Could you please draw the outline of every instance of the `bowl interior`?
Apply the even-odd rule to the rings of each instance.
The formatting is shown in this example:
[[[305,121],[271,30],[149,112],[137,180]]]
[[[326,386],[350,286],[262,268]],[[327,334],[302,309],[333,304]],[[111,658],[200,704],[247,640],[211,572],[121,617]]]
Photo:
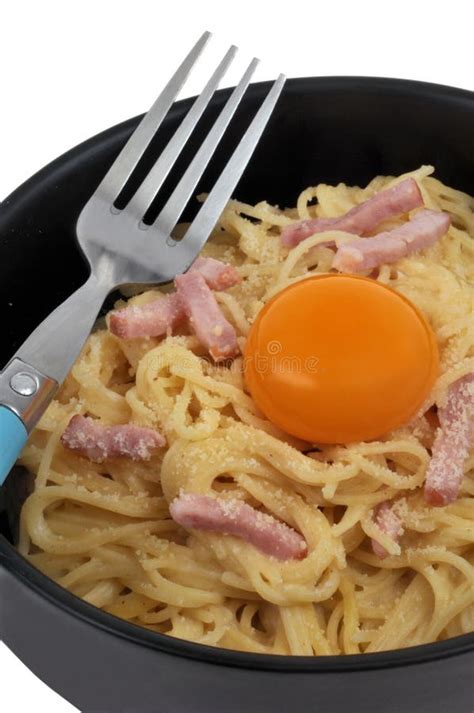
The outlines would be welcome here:
[[[322,182],[364,185],[377,174],[396,175],[424,164],[434,164],[437,176],[449,185],[474,195],[474,93],[461,90],[407,81],[363,78],[309,78],[289,80],[277,108],[235,193],[239,199],[251,202],[265,199],[271,203],[290,206],[304,187]],[[74,228],[79,212],[138,121],[132,119],[95,137],[69,152],[45,168],[6,199],[0,208],[0,303],[2,310],[2,338],[0,344],[0,365],[4,365],[33,328],[58,304],[86,279],[88,270],[74,239]],[[268,83],[252,86],[195,193],[209,190],[268,89]],[[18,512],[28,486],[26,475],[19,473],[17,478],[11,477],[0,491],[0,539],[0,551],[11,550]],[[228,97],[229,90],[217,93],[180,159],[174,176],[186,166]],[[187,100],[174,106],[137,173],[137,181],[169,138],[190,105]],[[173,182],[173,175],[165,187],[164,198]]]

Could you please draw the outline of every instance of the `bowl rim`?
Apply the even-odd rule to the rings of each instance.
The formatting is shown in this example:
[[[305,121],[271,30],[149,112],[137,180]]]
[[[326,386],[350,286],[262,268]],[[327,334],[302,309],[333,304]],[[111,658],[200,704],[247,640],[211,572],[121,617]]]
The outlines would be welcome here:
[[[105,612],[81,599],[56,583],[27,561],[4,537],[0,535],[0,563],[18,580],[35,594],[74,618],[130,643],[172,656],[176,656],[214,665],[272,672],[301,673],[345,673],[357,671],[396,668],[437,661],[474,652],[474,633],[459,636],[443,641],[377,653],[322,656],[291,656],[243,652],[200,644],[151,631]]]
[[[409,666],[462,655],[474,651],[474,632],[442,641],[379,653],[323,656],[288,656],[243,652],[199,644],[151,631],[104,612],[67,591],[29,563],[4,536],[0,534],[0,562],[10,574],[38,596],[70,615],[109,634],[143,647],[152,649],[169,655],[193,659],[202,663],[262,671],[294,673],[339,673]],[[355,92],[361,90],[401,97],[421,97],[448,104],[468,105],[474,115],[474,92],[466,89],[419,81],[393,78],[350,76],[288,78],[284,91],[296,94],[303,92]],[[69,150],[42,168],[11,193],[0,205],[0,231],[3,218],[19,209],[28,201],[30,193],[36,191],[41,184],[59,180],[61,174],[78,156],[87,161],[87,153],[103,152],[108,144],[115,144],[119,139],[124,141],[140,117],[134,117],[104,130]],[[247,91],[251,97],[261,98],[272,83],[267,81],[252,84]],[[186,111],[194,96],[175,103],[168,114],[171,120]],[[212,102],[222,100],[231,92],[232,88],[218,90]]]

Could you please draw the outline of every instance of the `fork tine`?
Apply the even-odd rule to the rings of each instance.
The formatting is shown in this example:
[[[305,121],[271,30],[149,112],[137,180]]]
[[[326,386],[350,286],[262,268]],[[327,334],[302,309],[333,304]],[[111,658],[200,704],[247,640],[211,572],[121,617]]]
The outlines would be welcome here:
[[[180,246],[186,253],[188,266],[194,260],[207,240],[240,179],[272,113],[286,80],[284,75],[280,74],[271,89],[217,181],[191,224],[180,242]]]
[[[143,182],[125,208],[140,221],[143,217],[153,201],[180,153],[209,103],[211,98],[234,58],[238,47],[231,46],[208,82],[179,126]]]
[[[114,202],[141,158],[186,80],[211,36],[211,32],[204,32],[200,38],[180,65],[148,112],[143,118],[100,183],[96,192],[104,195],[109,202]]]
[[[191,197],[198,182],[205,170],[217,146],[232,118],[244,94],[259,63],[258,59],[254,58],[244,74],[241,80],[232,93],[211,130],[202,144],[191,163],[153,224],[153,228],[157,230],[168,237],[179,219],[183,209]]]

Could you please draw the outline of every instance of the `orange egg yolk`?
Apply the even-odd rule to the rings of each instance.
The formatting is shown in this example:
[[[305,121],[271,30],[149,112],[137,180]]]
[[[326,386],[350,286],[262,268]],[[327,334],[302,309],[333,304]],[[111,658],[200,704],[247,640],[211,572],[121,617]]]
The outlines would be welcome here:
[[[377,438],[413,418],[430,392],[439,368],[438,350],[434,333],[425,318],[411,302],[391,289],[369,278],[344,275],[322,275],[306,279],[288,287],[268,302],[258,315],[250,331],[246,347],[244,363],[246,381],[255,402],[268,419],[289,434],[314,443],[344,443]]]

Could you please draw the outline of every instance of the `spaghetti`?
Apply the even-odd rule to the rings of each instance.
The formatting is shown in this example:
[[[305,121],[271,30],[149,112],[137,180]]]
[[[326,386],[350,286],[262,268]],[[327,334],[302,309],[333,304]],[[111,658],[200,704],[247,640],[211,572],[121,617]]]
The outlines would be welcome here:
[[[43,417],[22,454],[21,462],[36,475],[35,488],[23,505],[19,549],[34,565],[71,592],[105,611],[151,630],[200,643],[251,652],[286,655],[352,654],[387,650],[440,640],[474,630],[474,453],[464,462],[465,474],[459,498],[447,507],[429,507],[424,500],[422,490],[436,428],[432,408],[444,403],[449,385],[474,370],[474,199],[435,180],[431,166],[409,173],[418,183],[426,208],[445,211],[452,217],[449,232],[431,248],[380,268],[374,278],[410,299],[424,314],[434,330],[440,353],[440,375],[418,418],[378,441],[314,448],[278,430],[260,414],[245,388],[241,356],[229,364],[214,364],[185,323],[174,336],[122,340],[101,326],[93,333],[54,402]],[[401,178],[377,177],[364,189],[343,185],[310,187],[299,196],[295,209],[281,210],[263,202],[253,206],[231,200],[203,253],[237,267],[243,281],[228,290],[214,293],[220,307],[236,331],[241,353],[253,319],[272,296],[296,281],[331,270],[334,253],[326,244],[335,238],[339,245],[354,237],[331,229],[307,238],[291,250],[281,244],[280,231],[296,220],[339,216]],[[279,561],[234,536],[180,528],[170,517],[169,504],[182,490],[200,495],[212,494],[245,503],[276,518],[303,535],[309,552],[303,559]],[[60,438],[72,416],[85,413],[110,426],[129,423],[156,429],[165,435],[168,445],[145,463],[116,458],[97,464],[61,447]],[[379,528],[374,514],[381,503],[395,498],[405,533],[398,543]],[[142,306],[168,290],[164,288],[132,297],[129,303]],[[373,553],[370,538],[387,554],[382,560]],[[382,226],[388,230],[402,224],[397,217]]]

